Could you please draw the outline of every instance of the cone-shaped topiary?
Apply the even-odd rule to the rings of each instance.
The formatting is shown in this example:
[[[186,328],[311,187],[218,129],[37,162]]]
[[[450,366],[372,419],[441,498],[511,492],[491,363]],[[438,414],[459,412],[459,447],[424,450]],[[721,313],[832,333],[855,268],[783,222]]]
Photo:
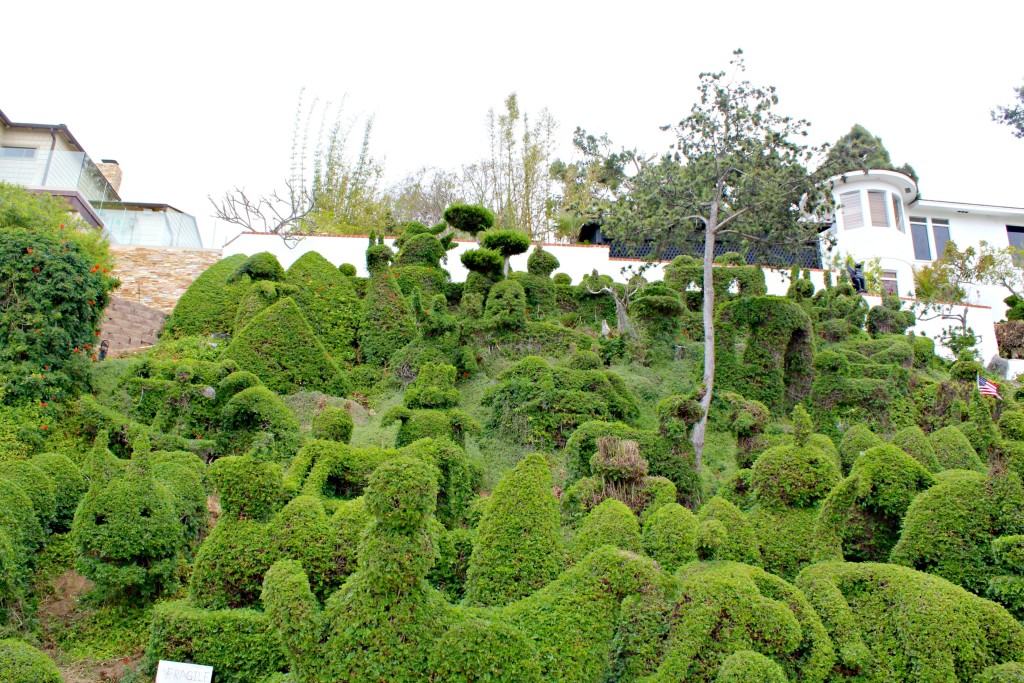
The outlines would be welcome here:
[[[75,511],[80,500],[88,488],[88,484],[77,465],[66,456],[56,453],[42,453],[33,457],[31,463],[47,474],[54,485],[56,505],[53,526],[54,531],[67,531],[70,527]]]
[[[843,435],[839,448],[840,457],[844,473],[848,474],[854,465],[858,457],[871,448],[883,445],[882,439],[873,433],[868,425],[860,422],[850,427]]]
[[[477,528],[477,538],[468,570],[465,601],[472,605],[501,605],[529,594],[552,580],[564,566],[560,537],[558,504],[552,493],[552,478],[548,464],[542,455],[533,454],[526,457],[500,481]]]
[[[893,437],[892,443],[922,464],[927,469],[932,472],[938,472],[941,468],[930,440],[918,426],[911,426],[898,431]]]
[[[289,394],[299,391],[319,391],[336,396],[343,396],[349,392],[349,380],[331,359],[292,298],[286,297],[260,313],[236,336],[225,351],[224,358],[234,360],[239,367],[256,374],[267,387],[279,393]]]
[[[1024,628],[1000,606],[976,596],[939,577],[890,564],[829,562],[815,565],[804,570],[796,581],[822,619],[837,652],[836,672],[848,672],[849,679],[874,683],[894,681],[976,681],[975,675],[989,665],[1018,659],[1024,648]]]
[[[881,445],[869,449],[856,461],[849,475],[835,487],[822,504],[817,523],[817,533],[826,546],[831,557],[856,561],[886,561],[892,548],[898,539],[903,518],[914,497],[934,484],[934,479],[925,467],[901,450],[891,445]]]
[[[53,661],[42,652],[22,641],[14,639],[0,640],[0,679],[7,683],[62,683],[62,676]]]
[[[687,563],[697,559],[696,546],[698,524],[696,516],[688,509],[677,503],[673,502],[660,507],[645,519],[643,526],[642,543],[644,552],[658,562],[664,569],[670,573]]]
[[[207,335],[217,333],[227,334],[232,331],[239,300],[250,284],[247,277],[229,284],[228,279],[247,259],[245,255],[237,254],[223,259],[207,269],[191,284],[178,301],[164,328],[164,335],[176,338]]]
[[[568,549],[571,556],[578,561],[594,550],[605,545],[609,545],[626,550],[639,553],[641,549],[641,540],[639,523],[633,512],[623,503],[610,497],[597,506],[584,518],[570,544]]]
[[[967,438],[959,428],[953,425],[949,425],[931,433],[928,437],[935,454],[936,459],[941,469],[967,469],[984,471],[985,467]]]
[[[266,280],[262,280],[253,283],[240,297],[236,310],[232,329],[234,333],[241,331],[256,315],[286,296],[294,296],[298,289],[289,284]]]
[[[364,299],[359,332],[359,346],[363,361],[370,364],[381,366],[387,365],[392,355],[411,341],[417,337],[415,317],[408,301],[402,294],[393,274],[385,271],[377,274],[369,280],[367,292]]]
[[[291,265],[287,272],[286,281],[297,288],[294,298],[310,325],[332,357],[341,363],[354,360],[358,325],[361,313],[360,304],[350,280],[317,252],[307,252]]]

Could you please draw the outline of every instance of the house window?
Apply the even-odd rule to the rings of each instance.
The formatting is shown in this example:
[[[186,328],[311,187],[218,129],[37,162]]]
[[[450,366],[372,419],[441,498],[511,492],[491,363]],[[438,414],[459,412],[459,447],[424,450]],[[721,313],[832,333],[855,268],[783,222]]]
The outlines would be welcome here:
[[[1009,246],[1020,250],[1024,251],[1024,226],[1013,226],[1007,225],[1006,227]],[[1024,267],[1024,254],[1015,254],[1013,260],[1018,267]]]
[[[36,148],[28,147],[0,146],[0,158],[15,159],[31,159],[35,158]]]
[[[900,198],[897,194],[893,193],[891,196],[893,208],[893,214],[896,225],[901,232],[906,232],[902,202]]]
[[[872,225],[878,227],[889,227],[889,223],[885,198],[886,192],[878,190],[870,190],[867,192],[868,198],[868,203]]]
[[[938,258],[942,258],[947,244],[950,240],[949,221],[946,219],[935,219],[931,219],[936,256]]]
[[[882,270],[881,275],[881,281],[883,293],[886,295],[898,295],[898,283],[896,271],[890,270]]]
[[[915,260],[931,261],[932,257],[929,243],[927,219],[922,217],[912,217],[910,219],[911,232],[913,243]]]
[[[863,210],[859,191],[854,191],[841,194],[840,199],[842,207],[844,223],[844,228],[849,229],[860,228],[864,226],[863,217]]]

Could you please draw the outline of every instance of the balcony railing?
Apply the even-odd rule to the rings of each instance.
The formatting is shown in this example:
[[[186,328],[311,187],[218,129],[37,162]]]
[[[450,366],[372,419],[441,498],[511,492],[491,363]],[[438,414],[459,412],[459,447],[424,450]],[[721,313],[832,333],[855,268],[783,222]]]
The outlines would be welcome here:
[[[144,210],[121,208],[115,206],[108,205],[96,208],[104,224],[104,233],[113,244],[164,247],[202,248],[202,243],[194,217],[171,209],[163,210]]]
[[[67,190],[79,192],[89,203],[117,200],[116,194],[90,158],[84,152],[38,150],[34,157],[0,157],[0,181],[37,189]]]

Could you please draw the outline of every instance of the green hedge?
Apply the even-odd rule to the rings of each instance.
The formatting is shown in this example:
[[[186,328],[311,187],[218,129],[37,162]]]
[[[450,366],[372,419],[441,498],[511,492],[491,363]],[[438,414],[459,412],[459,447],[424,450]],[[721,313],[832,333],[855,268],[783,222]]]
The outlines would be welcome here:
[[[22,641],[13,639],[0,640],[0,679],[7,683],[62,683],[62,676],[53,661],[42,652]]]
[[[467,575],[466,602],[472,605],[502,605],[529,594],[552,580],[565,565],[560,535],[558,504],[552,493],[552,479],[549,466],[543,456],[534,454],[526,457],[504,476],[495,489],[488,506],[477,527],[477,536]]]
[[[359,332],[359,348],[363,362],[379,366],[388,365],[392,355],[416,337],[417,333],[415,318],[409,302],[403,295],[393,274],[385,271],[371,277],[363,304]]]
[[[985,467],[967,438],[959,428],[954,425],[949,425],[933,432],[928,437],[937,461],[941,469],[966,469],[984,471]]]
[[[191,284],[178,301],[173,312],[166,322],[163,335],[176,338],[211,335],[215,333],[229,334],[232,330],[239,301],[251,283],[245,277],[229,285],[228,279],[248,258],[244,255],[238,254],[223,259],[207,269]]]
[[[671,573],[687,563],[697,559],[696,546],[698,523],[696,516],[688,509],[677,503],[672,502],[661,506],[644,520],[642,535],[642,544],[644,552],[658,562],[662,568]]]
[[[33,457],[31,463],[47,474],[53,483],[56,503],[53,527],[54,531],[67,531],[70,527],[76,509],[81,498],[88,489],[88,485],[79,468],[66,456],[56,453],[42,453]]]
[[[539,683],[543,681],[535,647],[530,643],[520,630],[505,624],[474,618],[468,618],[453,625],[437,642],[430,656],[429,667],[434,680],[452,683],[473,683],[479,681],[488,681],[494,683]]]
[[[637,553],[641,552],[641,537],[639,523],[635,514],[623,503],[613,498],[609,498],[600,503],[584,518],[568,546],[569,555],[576,561],[583,559],[586,555],[602,546],[607,545]]]
[[[258,314],[232,341],[224,353],[224,358],[234,360],[238,366],[257,375],[266,386],[277,392],[287,394],[299,391],[320,391],[336,396],[343,396],[349,392],[349,379],[336,365],[312,330],[293,299],[286,297]]]
[[[360,313],[360,303],[349,279],[318,253],[307,252],[292,264],[287,271],[286,281],[298,289],[294,297],[296,302],[324,346],[336,361],[348,363],[355,359],[355,350]]]

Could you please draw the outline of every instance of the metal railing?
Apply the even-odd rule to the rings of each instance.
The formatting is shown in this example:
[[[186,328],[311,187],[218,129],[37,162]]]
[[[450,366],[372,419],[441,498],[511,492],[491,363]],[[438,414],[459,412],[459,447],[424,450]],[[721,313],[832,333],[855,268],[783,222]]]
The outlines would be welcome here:
[[[117,196],[110,185],[85,152],[37,150],[32,157],[8,157],[0,156],[0,181],[35,188],[78,191],[89,203],[116,200]]]

